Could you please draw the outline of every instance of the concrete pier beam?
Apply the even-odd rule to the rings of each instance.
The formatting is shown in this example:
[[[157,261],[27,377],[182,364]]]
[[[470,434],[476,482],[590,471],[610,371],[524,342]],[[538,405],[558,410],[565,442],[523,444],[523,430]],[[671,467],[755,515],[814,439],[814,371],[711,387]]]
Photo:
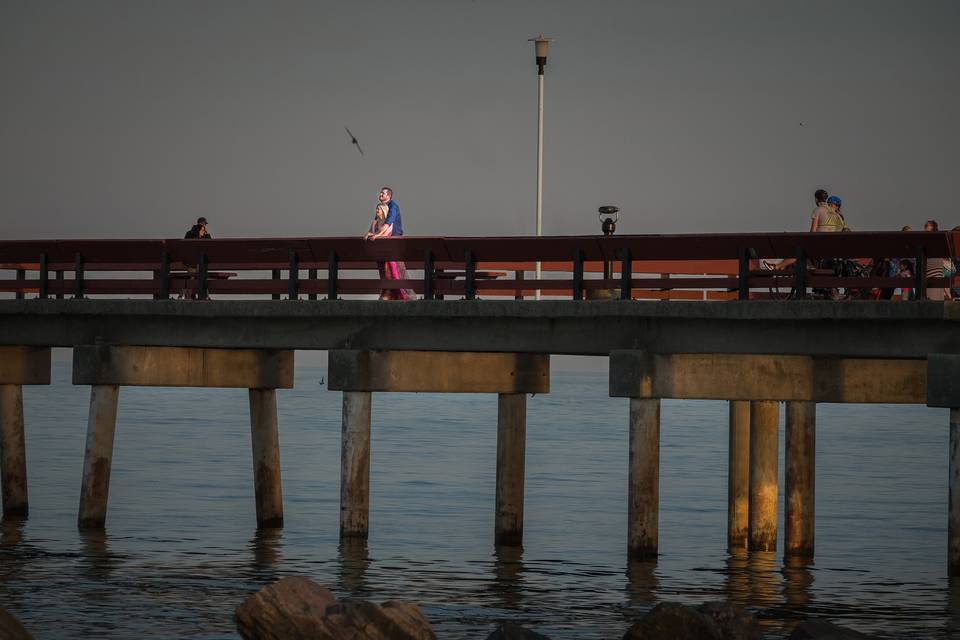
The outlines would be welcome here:
[[[354,537],[366,538],[369,530],[369,495],[371,411],[372,400],[370,391],[343,391],[342,428],[340,514],[340,538]]]
[[[628,555],[635,558],[656,558],[658,551],[659,471],[660,436],[660,400],[631,398],[630,403],[628,494]]]
[[[42,347],[0,346],[0,493],[2,497],[2,513],[4,518],[25,518],[28,514],[27,470],[22,385],[46,385],[50,383],[51,349]]]
[[[118,403],[119,385],[94,385],[91,390],[91,394],[78,519],[78,528],[83,529],[102,529],[105,525]]]
[[[787,401],[785,409],[785,453],[784,522],[785,532],[784,555],[797,558],[812,558],[814,554],[815,510],[815,474],[816,404],[811,402]]]
[[[524,468],[526,420],[526,393],[549,393],[549,354],[481,352],[332,350],[328,358],[328,389],[344,391],[341,463],[341,537],[366,537],[368,533],[371,392],[488,393],[498,393],[498,429],[495,523],[495,542],[502,545],[521,545],[523,532]]]
[[[527,399],[525,394],[502,394],[498,396],[495,529],[495,544],[517,546],[522,545],[525,469],[526,411]]]
[[[749,527],[749,472],[750,450],[750,401],[729,400],[728,491],[728,550],[746,549]]]
[[[0,388],[0,487],[2,487],[2,508],[3,518],[25,518],[28,514],[27,475],[22,390],[22,385],[2,384]]]
[[[750,491],[748,548],[752,551],[776,551],[777,538],[778,464],[779,442],[778,438],[779,426],[779,402],[765,400],[751,402],[750,415],[750,462],[749,481]]]
[[[278,528],[283,526],[283,511],[276,389],[249,389],[249,396],[251,427],[251,437],[257,523],[259,528]]]
[[[104,528],[116,417],[118,390],[120,386],[153,386],[245,388],[249,389],[252,451],[258,527],[282,527],[283,515],[277,420],[276,389],[293,387],[294,355],[292,351],[128,346],[115,346],[99,344],[75,347],[73,361],[73,383],[91,385],[91,403],[78,524],[81,529]]]

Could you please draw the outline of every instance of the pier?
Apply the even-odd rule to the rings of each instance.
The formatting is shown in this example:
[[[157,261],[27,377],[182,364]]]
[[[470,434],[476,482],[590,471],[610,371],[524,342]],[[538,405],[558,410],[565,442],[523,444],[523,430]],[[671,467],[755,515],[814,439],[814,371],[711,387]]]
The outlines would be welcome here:
[[[786,559],[814,557],[816,404],[821,403],[910,403],[950,409],[948,475],[948,573],[960,573],[960,304],[925,299],[928,289],[951,286],[951,278],[926,277],[925,261],[954,258],[958,244],[952,233],[850,233],[522,238],[416,238],[370,243],[352,239],[312,239],[0,242],[0,268],[14,272],[0,287],[11,299],[0,300],[0,427],[4,517],[26,517],[28,510],[22,384],[50,384],[50,348],[73,348],[73,383],[92,388],[77,525],[86,529],[105,528],[117,404],[122,386],[236,387],[249,389],[253,471],[258,527],[279,527],[283,522],[279,433],[283,416],[275,390],[293,387],[295,350],[329,351],[329,390],[342,393],[340,536],[359,539],[368,535],[371,409],[377,394],[396,392],[495,393],[498,397],[496,490],[493,539],[498,545],[522,544],[527,393],[549,394],[549,355],[588,355],[609,357],[609,396],[628,398],[629,449],[618,463],[629,466],[627,553],[634,558],[656,558],[659,538],[660,419],[662,399],[724,400],[729,402],[728,548],[776,551],[781,494],[785,512],[782,550]],[[917,263],[917,278],[853,278],[800,270],[791,276],[757,269],[759,258],[813,258],[838,256],[907,256]],[[814,288],[872,288],[914,289],[917,300],[806,300]],[[377,260],[403,259],[414,276],[400,283],[374,277]],[[413,289],[424,298],[410,303],[357,299],[400,286]],[[778,487],[780,402],[785,404],[784,487]],[[544,266],[541,280],[526,277],[537,261]],[[526,300],[537,289],[549,300]],[[772,299],[783,288],[793,299]]]

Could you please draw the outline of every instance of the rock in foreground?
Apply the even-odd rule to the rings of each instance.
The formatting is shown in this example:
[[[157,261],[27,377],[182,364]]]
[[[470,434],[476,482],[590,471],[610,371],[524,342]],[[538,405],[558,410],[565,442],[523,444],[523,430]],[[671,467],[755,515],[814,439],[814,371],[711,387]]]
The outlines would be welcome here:
[[[488,636],[486,640],[551,640],[546,636],[529,630],[519,625],[507,622],[502,624],[493,632]]]
[[[697,608],[677,603],[664,602],[658,605],[642,619],[631,627],[624,636],[625,640],[758,640],[762,637],[759,625],[753,615],[741,608],[731,604],[718,602],[707,603]]]
[[[248,598],[236,609],[235,616],[238,632],[247,640],[437,640],[433,631],[417,605],[390,601],[380,605],[360,600],[338,602],[329,590],[309,579],[301,577],[289,577],[267,586]]]
[[[789,640],[868,640],[872,637],[856,631],[839,626],[824,620],[818,620],[814,619],[802,622],[797,626],[789,637]]]
[[[630,627],[624,636],[624,640],[722,640],[721,630],[713,619],[690,606],[669,602],[659,604],[639,621]]]
[[[0,606],[0,640],[33,640],[33,638],[18,619],[18,618]]]

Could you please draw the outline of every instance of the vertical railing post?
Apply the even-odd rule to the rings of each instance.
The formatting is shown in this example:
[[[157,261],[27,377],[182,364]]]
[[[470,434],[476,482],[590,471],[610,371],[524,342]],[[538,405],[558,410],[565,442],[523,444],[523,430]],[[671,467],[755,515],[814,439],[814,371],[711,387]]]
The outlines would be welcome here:
[[[749,300],[749,275],[750,249],[744,248],[738,249],[738,300]]]
[[[159,288],[158,299],[165,300],[169,299],[170,291],[170,257],[168,251],[162,251],[160,256],[159,283]]]
[[[78,252],[75,255],[74,274],[75,272],[74,283],[74,298],[79,299],[83,299],[84,281],[84,259],[82,253]]]
[[[338,257],[335,250],[331,250],[329,254],[327,267],[328,275],[328,300],[336,300],[338,297]]]
[[[317,278],[317,269],[308,269],[308,281],[315,281]],[[308,300],[317,300],[317,295],[314,291],[308,294]]]
[[[584,259],[584,254],[582,250],[578,249],[574,251],[573,266],[573,289],[572,296],[573,300],[583,300]]]
[[[794,297],[798,299],[803,299],[806,294],[806,275],[807,255],[803,248],[798,248],[796,252],[796,261],[794,267],[795,272],[794,277]]]
[[[18,287],[22,287],[25,286],[26,271],[23,269],[17,269],[16,272],[15,277],[18,282]],[[15,292],[15,298],[19,300],[24,299],[24,293],[22,289]]]
[[[278,282],[281,278],[281,273],[280,269],[272,269],[271,272],[271,279]],[[276,300],[280,300],[281,296],[280,292],[271,294],[271,299]]]
[[[55,278],[58,284],[56,298],[59,299],[63,299],[64,297],[63,289],[64,275],[64,271],[61,269],[56,271],[56,275]]]
[[[621,251],[621,285],[620,300],[630,300],[632,296],[632,254],[630,249],[625,247]]]
[[[475,278],[476,262],[472,251],[468,249],[465,253],[465,299],[470,300],[474,300],[476,297],[476,287]]]
[[[515,280],[518,286],[515,292],[515,300],[524,300],[524,293],[525,271],[521,269],[522,270],[515,270],[514,277],[515,275]]]
[[[198,276],[197,299],[202,300],[208,300],[208,259],[205,252],[201,252],[198,267]]]
[[[926,254],[924,246],[921,246],[916,248],[915,259],[916,264],[914,276],[915,282],[916,300],[927,300],[926,263]]]
[[[48,296],[48,257],[46,252],[42,252],[40,256],[39,269],[39,278],[38,297],[45,300]]]
[[[296,251],[291,249],[289,253],[288,290],[288,299],[293,300],[299,300],[299,260]]]
[[[425,253],[423,267],[423,299],[428,300],[433,299],[434,293],[434,260],[432,250],[428,249]]]

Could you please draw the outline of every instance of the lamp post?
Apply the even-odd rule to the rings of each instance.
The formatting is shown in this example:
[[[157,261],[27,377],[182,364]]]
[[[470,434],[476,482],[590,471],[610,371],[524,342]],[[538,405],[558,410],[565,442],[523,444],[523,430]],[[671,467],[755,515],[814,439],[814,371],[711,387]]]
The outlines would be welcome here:
[[[544,91],[544,70],[547,58],[550,40],[541,34],[537,37],[528,40],[534,42],[536,62],[538,69],[538,133],[537,156],[537,185],[536,208],[536,233],[537,237],[541,236],[542,228],[542,183],[543,161],[543,113]],[[541,262],[536,261],[536,278],[539,282],[541,275]],[[535,291],[535,299],[539,300],[541,292],[539,288]]]
[[[602,232],[604,236],[610,236],[614,234],[619,217],[619,207],[607,205],[609,206],[602,206],[598,208],[598,217],[601,223]],[[612,271],[612,266],[610,261],[604,261],[604,269],[603,276],[606,281],[611,277]]]

